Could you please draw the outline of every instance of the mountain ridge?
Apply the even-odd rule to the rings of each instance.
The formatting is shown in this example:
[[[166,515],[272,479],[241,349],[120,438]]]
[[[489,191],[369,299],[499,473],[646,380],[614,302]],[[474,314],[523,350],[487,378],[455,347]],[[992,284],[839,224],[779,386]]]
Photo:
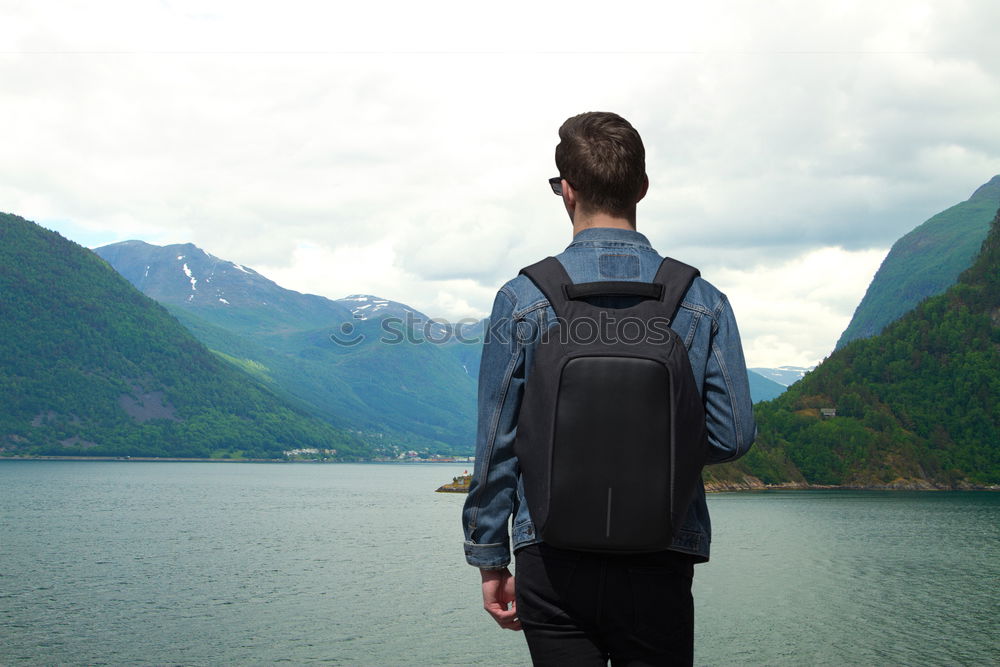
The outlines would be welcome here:
[[[93,251],[145,294],[162,303],[183,305],[196,311],[216,311],[212,317],[225,321],[228,327],[246,331],[283,325],[287,328],[298,329],[339,324],[352,319],[350,309],[334,301],[317,295],[305,294],[283,287],[247,266],[219,258],[191,243],[157,246],[137,239],[97,247]]]
[[[1000,204],[1000,175],[996,175],[975,190],[967,200],[936,214],[904,235],[895,242],[869,285],[851,320],[836,343],[837,350],[853,340],[874,335],[929,296],[941,293],[956,282],[960,273],[971,265],[988,230],[994,213]]]
[[[991,202],[995,202],[1000,200],[1000,175],[995,175],[986,183],[977,188],[970,197],[969,200],[976,200],[985,199]]]

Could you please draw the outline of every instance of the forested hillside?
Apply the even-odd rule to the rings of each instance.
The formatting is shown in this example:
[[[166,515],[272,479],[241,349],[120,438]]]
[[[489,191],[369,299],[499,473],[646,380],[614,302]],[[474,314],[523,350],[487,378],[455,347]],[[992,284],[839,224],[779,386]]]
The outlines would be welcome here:
[[[766,483],[803,482],[814,484],[949,488],[1000,483],[1000,215],[996,213],[978,258],[951,289],[927,300],[875,337],[857,340],[840,349],[776,400],[756,405],[759,436],[753,451],[737,463],[710,469],[710,479],[733,481],[750,474]]]
[[[869,337],[882,331],[884,327],[913,308],[924,299],[941,293],[955,283],[961,273],[971,265],[989,228],[990,221],[1000,203],[1000,174],[977,189],[969,199],[935,215],[896,241],[874,277],[850,322],[836,345],[838,349],[855,339]]]
[[[335,428],[282,401],[247,374],[214,356],[156,302],[143,295],[93,252],[17,216],[0,213],[0,455],[26,454],[107,456],[248,457],[280,457],[282,450],[305,447],[335,449],[339,458],[350,458],[370,453],[353,434]]]

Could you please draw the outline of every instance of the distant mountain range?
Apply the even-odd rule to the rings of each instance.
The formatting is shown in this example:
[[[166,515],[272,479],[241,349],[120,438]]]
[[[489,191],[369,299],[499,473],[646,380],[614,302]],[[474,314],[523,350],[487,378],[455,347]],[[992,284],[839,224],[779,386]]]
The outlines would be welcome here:
[[[978,253],[1000,201],[1000,174],[977,189],[968,200],[937,214],[902,237],[893,245],[836,345],[837,350],[855,339],[873,336],[926,298],[943,292],[956,282],[960,273],[969,267]]]
[[[749,371],[756,373],[778,384],[783,387],[787,387],[801,379],[808,372],[815,367],[783,366],[775,368],[764,368],[760,367],[750,368]]]
[[[134,240],[108,245],[95,249],[96,253],[143,293],[161,303],[182,307],[187,311],[225,328],[242,333],[273,333],[277,331],[301,331],[333,326],[353,319],[351,306],[313,295],[304,294],[283,288],[250,268],[218,258],[189,243],[164,246],[157,246]]]
[[[747,372],[752,402],[755,403],[775,398],[785,391],[786,386],[767,377],[755,370],[748,370]]]
[[[465,344],[449,335],[452,325],[439,322],[404,304],[371,295],[356,294],[335,300],[285,289],[246,266],[211,255],[191,244],[156,246],[137,240],[99,247],[94,251],[143,292],[161,302],[205,345],[252,374],[278,394],[301,405],[331,423],[383,441],[390,456],[403,449],[442,454],[470,454],[474,446],[476,382],[482,325],[467,327]]]
[[[17,216],[0,213],[0,452],[4,455],[56,455],[257,458],[280,458],[286,449],[314,448],[341,460],[370,457],[374,449],[358,435],[320,420],[265,388],[246,372],[212,354],[157,302],[143,295],[91,251]]]

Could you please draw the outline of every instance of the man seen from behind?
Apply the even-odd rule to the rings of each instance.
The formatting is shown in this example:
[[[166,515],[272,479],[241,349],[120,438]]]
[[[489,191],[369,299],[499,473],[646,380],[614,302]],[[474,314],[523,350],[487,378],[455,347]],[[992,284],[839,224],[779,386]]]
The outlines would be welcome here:
[[[667,549],[643,553],[599,553],[556,547],[541,540],[529,511],[523,475],[514,449],[526,384],[532,374],[540,334],[557,321],[553,306],[535,283],[523,274],[503,284],[496,297],[483,350],[479,382],[475,470],[463,512],[466,560],[481,571],[483,606],[502,628],[523,630],[535,665],[602,665],[611,664],[692,665],[694,616],[691,589],[694,565],[708,560],[711,532],[703,484],[698,480],[687,510]],[[663,259],[636,228],[636,207],[649,188],[642,139],[629,122],[614,113],[592,112],[572,117],[561,126],[555,156],[559,176],[549,180],[553,192],[560,197],[572,224],[573,241],[557,258],[573,284],[618,281],[653,282]],[[731,461],[745,454],[756,436],[746,369],[735,318],[725,295],[699,276],[687,288],[669,325],[686,347],[693,380],[703,404],[708,463]],[[601,297],[610,308],[628,306],[631,297]],[[516,561],[516,582],[509,569],[512,550]]]

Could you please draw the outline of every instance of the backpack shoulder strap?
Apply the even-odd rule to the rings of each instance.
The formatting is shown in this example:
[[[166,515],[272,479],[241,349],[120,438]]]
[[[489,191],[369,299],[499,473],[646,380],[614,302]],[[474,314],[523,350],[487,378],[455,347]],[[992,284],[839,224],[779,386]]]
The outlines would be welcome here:
[[[664,286],[661,300],[670,312],[670,320],[673,320],[684,296],[695,278],[700,276],[700,271],[692,266],[683,263],[669,257],[664,257],[653,281]]]
[[[548,300],[558,316],[563,316],[567,299],[565,286],[573,283],[559,260],[554,257],[550,256],[540,261],[521,269],[519,273],[527,276],[539,289]]]

